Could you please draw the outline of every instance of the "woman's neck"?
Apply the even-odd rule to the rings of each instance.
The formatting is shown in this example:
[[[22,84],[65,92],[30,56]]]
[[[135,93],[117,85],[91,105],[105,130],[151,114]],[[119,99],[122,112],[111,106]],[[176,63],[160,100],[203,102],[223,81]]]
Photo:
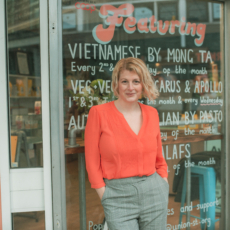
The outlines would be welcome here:
[[[139,107],[138,101],[132,102],[126,102],[118,98],[114,103],[115,103],[115,105],[120,112],[125,113],[135,112],[140,110],[140,105]]]

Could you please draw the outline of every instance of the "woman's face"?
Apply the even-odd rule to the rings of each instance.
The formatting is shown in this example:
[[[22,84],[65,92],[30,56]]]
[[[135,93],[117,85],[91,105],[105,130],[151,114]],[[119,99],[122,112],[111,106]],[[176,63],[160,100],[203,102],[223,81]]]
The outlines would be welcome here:
[[[121,71],[118,83],[118,85],[119,99],[124,101],[127,102],[137,102],[138,100],[141,96],[143,87],[139,76],[133,71],[124,70],[122,71]]]

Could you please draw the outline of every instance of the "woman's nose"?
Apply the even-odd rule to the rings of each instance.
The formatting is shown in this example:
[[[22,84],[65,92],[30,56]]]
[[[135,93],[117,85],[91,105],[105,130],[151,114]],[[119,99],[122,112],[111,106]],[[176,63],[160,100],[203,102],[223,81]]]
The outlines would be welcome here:
[[[129,82],[128,87],[129,90],[132,90],[134,88],[132,82]]]

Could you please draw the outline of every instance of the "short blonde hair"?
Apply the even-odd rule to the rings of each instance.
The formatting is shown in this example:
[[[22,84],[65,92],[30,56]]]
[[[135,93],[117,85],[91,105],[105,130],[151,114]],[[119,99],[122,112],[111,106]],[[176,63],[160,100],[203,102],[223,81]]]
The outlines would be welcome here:
[[[118,61],[113,71],[112,78],[112,86],[113,92],[116,97],[119,97],[118,86],[118,85],[120,74],[123,70],[134,71],[140,78],[140,80],[143,86],[143,95],[146,99],[146,96],[151,102],[159,96],[158,88],[155,85],[154,81],[151,76],[145,63],[140,59],[132,57],[128,57],[130,58],[124,58]]]

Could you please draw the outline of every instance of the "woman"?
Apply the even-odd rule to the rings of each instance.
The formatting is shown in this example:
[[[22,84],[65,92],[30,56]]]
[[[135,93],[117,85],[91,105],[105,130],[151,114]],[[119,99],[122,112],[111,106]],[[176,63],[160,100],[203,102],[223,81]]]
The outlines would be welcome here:
[[[91,187],[95,188],[101,200],[109,230],[166,230],[169,186],[167,180],[167,165],[163,157],[162,152],[161,135],[159,125],[159,117],[156,109],[150,106],[139,103],[138,100],[143,96],[148,97],[149,100],[153,100],[158,96],[158,92],[155,86],[146,66],[142,60],[130,57],[119,61],[114,69],[112,77],[112,86],[114,94],[119,99],[101,105],[93,106],[90,110],[85,131],[85,147],[86,167]]]

